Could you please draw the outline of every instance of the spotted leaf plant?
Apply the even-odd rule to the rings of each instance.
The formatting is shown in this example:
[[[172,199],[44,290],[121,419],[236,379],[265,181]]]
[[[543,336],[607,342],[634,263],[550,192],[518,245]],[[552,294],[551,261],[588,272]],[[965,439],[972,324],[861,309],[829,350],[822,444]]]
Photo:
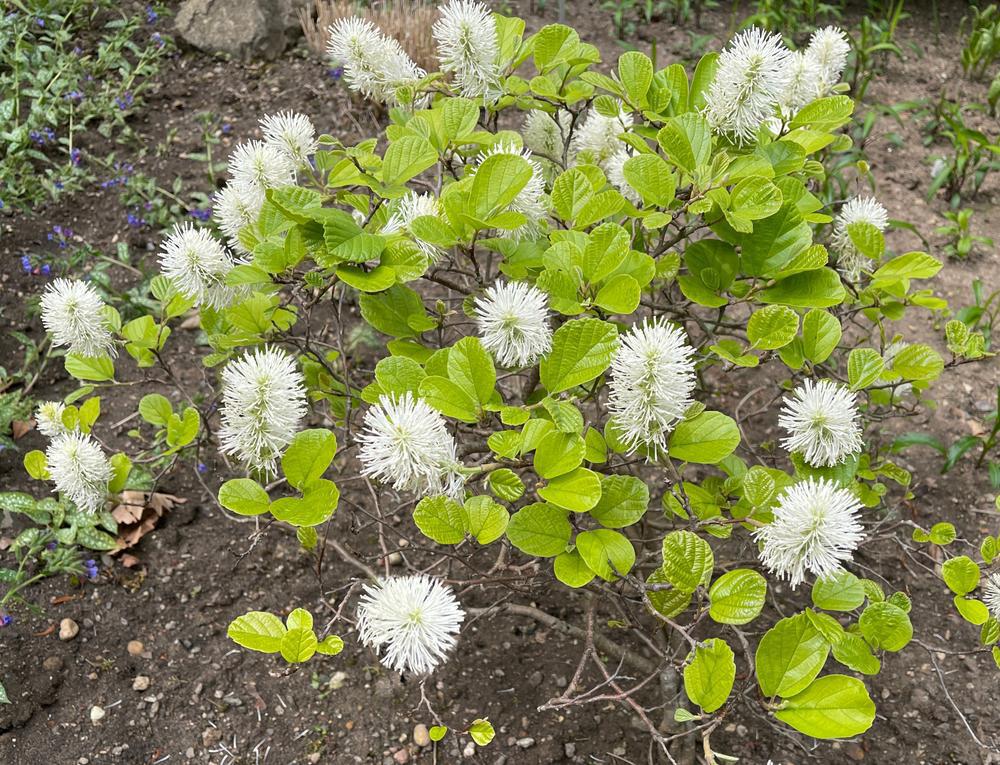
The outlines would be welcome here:
[[[162,254],[164,280],[153,284],[159,312],[122,326],[80,286],[53,290],[54,340],[71,345],[66,368],[90,387],[130,381],[136,366],[170,369],[169,328],[186,314],[197,316],[208,350],[201,360],[217,387],[199,391],[199,455],[217,447],[232,466],[217,501],[228,512],[292,528],[320,566],[328,547],[368,578],[360,592],[347,581],[328,625],[374,650],[387,670],[420,676],[479,661],[462,636],[470,608],[488,620],[507,610],[562,625],[544,606],[582,615],[570,626],[588,642],[574,680],[550,709],[608,697],[586,691],[591,663],[616,685],[614,661],[662,680],[621,693],[662,748],[695,734],[713,759],[710,736],[723,719],[743,715],[820,739],[851,737],[867,731],[877,715],[867,683],[913,639],[909,598],[893,586],[899,567],[878,562],[887,538],[895,538],[911,478],[870,426],[920,409],[943,370],[989,354],[979,334],[945,359],[933,344],[906,340],[902,328],[948,308],[927,286],[942,264],[924,251],[894,252],[884,236],[889,211],[863,194],[827,208],[815,194],[834,155],[849,150],[853,101],[840,81],[850,46],[839,29],[822,29],[798,52],[758,28],[745,31],[690,70],[631,51],[608,63],[569,26],[549,25],[526,37],[524,23],[465,0],[452,0],[435,27],[441,71],[425,73],[384,33],[363,19],[341,20],[330,31],[330,53],[352,91],[385,107],[388,123],[379,135],[349,146],[297,114],[270,115],[262,123],[265,139],[238,147],[214,209],[221,236],[181,227],[168,236]],[[257,610],[235,619],[228,633],[237,643],[296,661],[341,650],[341,638],[317,636],[308,613],[298,608],[285,619]],[[971,605],[974,560],[954,558],[945,579]],[[997,579],[983,600],[994,609],[984,651],[997,643]],[[434,714],[435,731],[473,729],[468,720],[446,724]],[[978,605],[962,606],[969,621],[987,623]],[[187,401],[182,374],[167,375]],[[113,354],[123,344],[135,363]]]

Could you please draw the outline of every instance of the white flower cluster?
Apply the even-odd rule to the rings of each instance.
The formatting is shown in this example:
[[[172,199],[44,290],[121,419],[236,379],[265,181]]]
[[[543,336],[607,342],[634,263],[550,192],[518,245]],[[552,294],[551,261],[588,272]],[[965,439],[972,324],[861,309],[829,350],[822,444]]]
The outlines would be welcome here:
[[[79,509],[86,512],[96,512],[102,508],[107,498],[109,482],[114,472],[100,445],[88,435],[77,431],[64,431],[53,436],[45,453],[48,471],[58,491],[74,502]]]
[[[696,380],[692,358],[696,351],[687,343],[683,331],[658,318],[633,327],[620,338],[620,344],[612,360],[608,407],[623,442],[632,450],[644,446],[655,460],[659,453],[666,453],[668,436],[693,402],[692,395]]]
[[[440,8],[440,18],[434,24],[432,33],[437,45],[437,51],[442,72],[453,73],[459,92],[465,97],[493,99],[499,94],[500,73],[498,64],[499,44],[495,21],[492,12],[483,4],[474,0],[452,0]]]
[[[533,365],[551,349],[552,332],[548,320],[548,307],[546,295],[535,287],[524,282],[516,281],[496,284],[486,289],[483,296],[474,300],[476,319],[484,347],[492,353],[498,363],[506,367],[519,368]]]
[[[448,431],[444,418],[424,401],[407,392],[401,396],[385,395],[367,411],[364,418],[364,429],[358,437],[361,447],[359,455],[363,474],[391,484],[397,491],[409,491],[421,496],[444,494],[460,499],[464,480],[460,472],[461,466],[457,458],[455,440]]]
[[[218,432],[222,453],[236,454],[247,467],[263,472],[274,473],[277,459],[292,440],[307,409],[303,377],[292,357],[277,348],[258,349],[228,363],[222,373],[222,425]]]
[[[781,443],[788,451],[801,453],[806,462],[815,467],[829,467],[843,462],[851,455],[862,450],[864,446],[856,403],[856,394],[832,381],[807,379],[783,400],[784,406],[778,422],[789,434]]]
[[[457,641],[456,636],[466,615],[450,588],[437,579],[422,574],[382,579],[371,585],[366,585],[357,612],[357,627],[362,643],[382,654],[380,658],[384,665],[400,672],[408,671],[420,675],[431,673],[446,657]]]
[[[768,570],[788,580],[793,589],[803,582],[808,572],[820,579],[828,578],[839,571],[843,562],[851,560],[852,554],[863,538],[863,530],[856,515],[862,505],[850,491],[838,487],[833,481],[810,478],[792,485],[782,493],[773,512],[773,521],[755,532],[755,538],[762,543],[761,561]]]
[[[985,604],[994,618],[1000,620],[1000,572],[994,572],[987,575],[982,590],[982,599]]]
[[[205,229],[197,229],[189,223],[175,224],[169,237],[164,241],[159,261],[162,273],[169,278],[179,292],[195,300],[197,304],[220,310],[230,305],[237,291],[225,284],[226,277],[235,265],[233,259],[220,242]]]
[[[568,112],[561,110],[552,115],[539,109],[533,109],[527,113],[521,130],[525,146],[537,155],[559,162],[563,159],[566,138],[568,134],[572,118]]]
[[[71,353],[86,357],[97,357],[108,353],[115,356],[115,350],[105,311],[105,304],[94,287],[84,281],[59,278],[48,285],[41,298],[41,316],[44,327],[51,336],[54,346],[66,346]]]
[[[63,422],[62,417],[66,408],[63,402],[49,401],[40,403],[36,409],[35,418],[37,430],[44,436],[51,439],[68,431]]]
[[[425,75],[424,71],[414,63],[404,51],[397,40],[386,35],[368,20],[356,16],[337,20],[330,28],[327,51],[334,62],[343,67],[345,81],[349,88],[376,102],[392,105],[398,104],[397,92],[400,88],[413,85]]]
[[[755,27],[745,30],[732,39],[719,56],[716,74],[707,94],[705,115],[714,131],[729,136],[735,143],[742,144],[754,141],[760,128],[773,123],[777,117],[788,120],[801,108],[815,99],[829,95],[839,81],[847,61],[850,45],[843,31],[831,26],[815,31],[806,50],[794,53],[785,47],[780,36]]]
[[[854,197],[841,208],[835,220],[831,244],[838,257],[838,265],[848,279],[855,281],[859,279],[862,271],[871,268],[873,264],[871,260],[859,251],[851,239],[848,228],[851,224],[868,223],[883,233],[888,226],[888,213],[885,207],[873,197]]]
[[[412,237],[414,241],[423,253],[433,262],[440,255],[440,251],[434,244],[424,241],[414,234],[411,228],[413,222],[417,217],[426,216],[439,217],[443,214],[438,200],[431,193],[419,194],[411,190],[396,202],[388,219],[381,231],[386,234],[404,233]]]

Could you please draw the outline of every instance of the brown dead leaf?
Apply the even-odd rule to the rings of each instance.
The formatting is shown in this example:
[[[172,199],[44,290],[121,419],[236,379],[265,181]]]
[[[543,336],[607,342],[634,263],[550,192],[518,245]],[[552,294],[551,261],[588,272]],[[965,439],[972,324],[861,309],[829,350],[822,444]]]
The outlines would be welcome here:
[[[50,601],[50,605],[60,605],[80,599],[75,595],[70,595],[66,594],[52,597]]]
[[[35,426],[35,422],[32,418],[28,420],[12,420],[11,425],[13,439],[17,440],[32,430]]]
[[[124,491],[121,496],[121,501],[112,511],[112,515],[119,525],[119,533],[116,548],[110,552],[113,554],[132,547],[156,526],[162,516],[176,505],[185,503],[187,499],[164,493],[149,493],[138,491]]]
[[[139,558],[133,555],[128,553],[124,553],[120,559],[121,563],[127,568],[132,568],[140,564],[141,562]]]
[[[32,633],[34,637],[44,637],[53,634],[56,630],[56,624],[50,624],[46,629],[40,632]]]

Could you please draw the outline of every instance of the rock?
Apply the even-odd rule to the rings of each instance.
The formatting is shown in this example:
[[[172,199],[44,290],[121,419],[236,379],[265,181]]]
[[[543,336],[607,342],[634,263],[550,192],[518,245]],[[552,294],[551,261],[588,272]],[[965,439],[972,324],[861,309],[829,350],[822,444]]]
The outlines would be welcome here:
[[[141,692],[147,690],[150,686],[151,681],[149,677],[144,675],[139,675],[135,677],[132,686],[132,690]]]
[[[294,7],[302,4],[301,0],[184,0],[175,18],[176,33],[190,45],[206,52],[226,54],[245,61],[256,58],[277,59],[301,29]]]
[[[145,647],[141,641],[137,640],[128,641],[127,647],[127,651],[131,656],[138,657],[143,653]]]
[[[62,670],[64,666],[63,659],[59,656],[50,656],[45,659],[42,664],[44,670],[48,672],[56,672]]]
[[[466,743],[466,744],[461,755],[465,758],[472,758],[475,754],[476,748],[474,742],[470,741]]]
[[[80,629],[78,624],[72,619],[68,618],[65,618],[61,620],[59,628],[59,639],[63,641],[67,641],[71,640],[77,636]]]
[[[576,747],[575,743],[571,742],[564,743],[564,751],[566,758],[571,759],[575,757],[576,753]]]
[[[528,737],[524,737],[517,740],[516,743],[517,746],[522,749],[529,749],[535,745],[535,739]]]
[[[852,760],[858,762],[862,761],[865,757],[865,753],[864,749],[856,744],[847,744],[846,751],[847,756]]]
[[[544,678],[542,673],[539,671],[534,671],[529,677],[529,684],[535,687],[540,686],[543,682]]]
[[[413,742],[418,746],[423,748],[428,746],[432,743],[429,734],[429,730],[427,726],[423,724],[417,724],[414,728],[412,736]]]
[[[348,677],[346,673],[342,671],[336,671],[329,681],[329,687],[333,690],[337,690],[343,687]]]
[[[201,735],[203,746],[207,748],[212,746],[220,741],[222,736],[221,731],[217,728],[210,726],[203,731]]]
[[[105,709],[96,705],[91,707],[90,712],[90,717],[92,724],[97,725],[106,715]]]
[[[406,765],[409,761],[410,757],[409,752],[406,748],[402,748],[393,753],[393,761],[399,765]]]

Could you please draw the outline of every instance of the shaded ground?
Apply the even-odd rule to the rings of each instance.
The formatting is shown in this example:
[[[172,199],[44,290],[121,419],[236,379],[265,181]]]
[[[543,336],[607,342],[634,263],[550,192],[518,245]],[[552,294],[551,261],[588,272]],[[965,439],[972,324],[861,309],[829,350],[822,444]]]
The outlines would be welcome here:
[[[99,582],[74,589],[64,579],[47,581],[28,592],[38,611],[17,610],[15,623],[0,632],[0,674],[14,704],[0,708],[0,762],[18,765],[45,763],[330,763],[435,762],[434,753],[411,746],[413,724],[430,722],[415,682],[400,683],[347,635],[347,649],[339,657],[318,659],[290,674],[282,662],[236,649],[224,634],[231,618],[249,609],[283,611],[296,605],[327,615],[318,591],[335,610],[360,571],[328,552],[321,586],[292,534],[273,527],[244,559],[255,525],[225,519],[186,466],[164,479],[163,489],[190,499],[139,545],[140,569],[107,564]],[[464,756],[465,739],[450,737],[437,750],[436,763],[647,762],[649,741],[618,704],[606,703],[541,714],[534,710],[565,689],[583,644],[530,618],[501,613],[467,621],[457,655],[425,689],[430,702],[455,728],[488,716],[498,730],[494,745]],[[227,141],[251,138],[259,115],[291,107],[308,113],[322,130],[353,141],[373,128],[377,117],[355,106],[321,63],[291,53],[275,64],[249,68],[188,53],[171,62],[134,126],[151,146],[163,146],[134,164],[167,185],[180,176],[188,187],[209,190],[203,166],[183,156],[201,150],[197,114],[210,110],[232,126]],[[932,658],[917,645],[885,659],[883,672],[869,684],[880,711],[873,730],[859,743],[845,742],[811,748],[750,719],[733,720],[712,737],[717,749],[752,765],[767,763],[989,763],[942,692]],[[44,279],[22,274],[17,261],[24,253],[62,254],[45,237],[52,224],[69,225],[82,240],[107,253],[123,238],[138,252],[157,248],[159,233],[129,228],[114,192],[96,188],[28,216],[1,217],[2,328],[41,332],[24,303],[44,289]],[[883,120],[866,146],[879,194],[893,217],[912,221],[932,242],[945,202],[923,199],[930,174],[912,119],[901,126]],[[906,21],[899,32],[908,52],[873,85],[868,98],[891,103],[948,92],[983,99],[983,87],[962,81],[956,40],[950,35],[934,42],[927,19]],[[986,477],[966,459],[947,477],[936,476],[937,462],[926,452],[912,451],[900,460],[924,478],[909,511],[918,524],[950,519],[969,540],[999,530]],[[888,547],[859,558],[869,576],[885,576],[920,605],[912,613],[917,636],[928,644],[958,651],[974,646],[978,631],[955,617],[946,588],[899,552]],[[962,367],[933,388],[939,407],[927,421],[909,421],[906,430],[928,430],[947,442],[971,431],[990,406],[997,366]],[[937,655],[952,697],[980,739],[1000,733],[995,671],[989,658]],[[330,533],[370,566],[378,567],[378,545],[349,502],[371,507],[346,470],[336,476],[346,496]],[[997,250],[964,263],[948,263],[935,285],[956,307],[968,303],[972,278],[1000,289]],[[612,61],[617,51],[607,14],[588,4],[571,4],[573,24]],[[582,596],[553,590],[543,576],[535,589],[516,598],[582,624]],[[1000,242],[996,179],[974,203],[976,229]],[[689,51],[689,35],[660,21],[640,33],[659,41],[660,61]],[[194,334],[177,332],[174,352],[193,386],[204,386]],[[33,489],[20,467],[20,453],[0,452],[3,489]],[[35,395],[58,397],[75,388],[56,362],[43,376]],[[395,516],[405,555],[420,561],[420,542],[403,503]],[[915,317],[903,329],[941,349],[939,329]],[[140,386],[116,400],[108,396],[103,409],[125,416],[145,390]],[[67,616],[80,623],[79,637],[63,643],[49,630]],[[474,587],[461,595],[466,606],[488,606],[495,599]],[[705,30],[725,38],[728,13],[706,16]],[[900,231],[889,238],[896,251],[920,246],[914,235]],[[206,480],[213,488],[228,476],[223,465],[210,463]],[[773,418],[762,416],[757,423],[761,440],[773,435]],[[555,19],[555,8],[528,19],[532,29]],[[0,340],[0,356],[8,360],[17,349],[5,333]],[[955,30],[961,11],[944,12],[941,28]],[[33,432],[20,441],[25,451],[43,445]],[[486,570],[493,563],[481,553],[468,564]],[[720,389],[718,407],[732,407],[731,391]],[[125,286],[134,276],[119,268],[115,280]],[[132,690],[139,675],[150,678],[147,690]],[[97,724],[90,720],[93,705],[107,711]],[[905,137],[904,149],[892,144],[889,131]],[[598,625],[613,636],[603,622],[619,615],[601,612]],[[652,691],[645,702],[673,705]],[[134,639],[144,644],[136,656],[126,650]]]

